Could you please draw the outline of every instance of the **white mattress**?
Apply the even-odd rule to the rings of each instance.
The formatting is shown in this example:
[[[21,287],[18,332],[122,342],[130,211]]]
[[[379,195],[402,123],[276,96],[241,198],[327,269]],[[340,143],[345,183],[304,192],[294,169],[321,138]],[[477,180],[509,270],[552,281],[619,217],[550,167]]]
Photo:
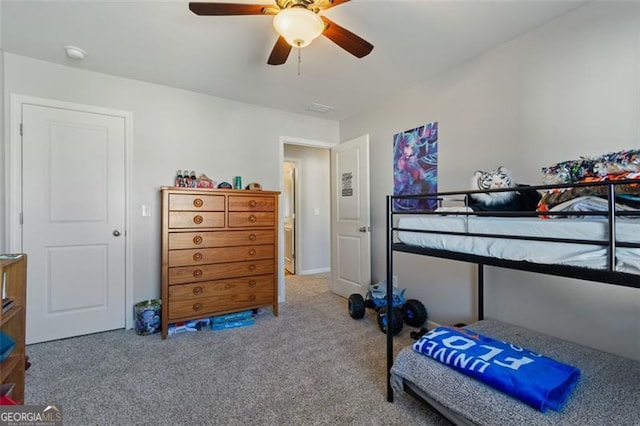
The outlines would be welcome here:
[[[594,268],[607,268],[607,248],[603,246],[496,238],[432,234],[403,231],[397,231],[398,240],[406,244],[504,259],[547,264],[561,264]],[[506,218],[502,217],[452,216],[427,215],[401,217],[398,222],[398,228],[438,231],[478,233],[511,236],[523,236],[593,240],[606,240],[608,236],[608,224],[606,220],[572,219]],[[640,249],[616,247],[616,270],[640,274]],[[616,224],[617,241],[640,243],[640,219],[617,219]]]

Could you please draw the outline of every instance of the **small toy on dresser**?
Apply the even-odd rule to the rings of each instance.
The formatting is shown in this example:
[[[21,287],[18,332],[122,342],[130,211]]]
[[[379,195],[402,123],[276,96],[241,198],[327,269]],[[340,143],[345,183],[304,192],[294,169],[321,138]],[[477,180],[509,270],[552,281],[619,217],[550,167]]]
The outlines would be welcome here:
[[[191,171],[191,174],[186,168],[184,171],[178,170],[176,175],[175,182],[174,186],[179,187],[196,187],[197,180],[196,178],[195,171]]]
[[[200,188],[215,188],[216,182],[210,179],[207,175],[203,173],[198,177],[197,182],[197,187]]]
[[[182,170],[178,170],[175,178],[174,187],[199,188],[215,188],[215,182],[208,178],[206,174],[202,174],[196,178],[196,172],[194,171],[189,172],[189,171],[185,169],[184,172]]]

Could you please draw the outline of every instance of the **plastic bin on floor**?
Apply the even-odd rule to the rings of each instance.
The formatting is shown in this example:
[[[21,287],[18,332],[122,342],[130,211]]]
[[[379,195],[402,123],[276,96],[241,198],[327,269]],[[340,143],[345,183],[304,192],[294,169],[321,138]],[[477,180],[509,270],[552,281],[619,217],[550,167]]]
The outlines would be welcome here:
[[[161,299],[152,299],[150,300],[140,302],[134,305],[135,332],[139,335],[148,335],[160,331],[161,321]]]

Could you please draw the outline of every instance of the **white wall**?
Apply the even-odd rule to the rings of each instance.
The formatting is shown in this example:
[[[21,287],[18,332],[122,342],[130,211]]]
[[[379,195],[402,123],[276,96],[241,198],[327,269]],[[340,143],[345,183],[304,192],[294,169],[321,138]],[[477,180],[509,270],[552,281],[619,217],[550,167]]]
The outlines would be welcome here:
[[[11,93],[130,111],[133,115],[133,209],[132,228],[128,234],[133,240],[134,288],[134,302],[152,297],[158,297],[160,293],[160,208],[159,187],[172,185],[176,170],[187,168],[205,173],[214,180],[230,180],[236,175],[241,175],[244,182],[260,182],[264,189],[280,189],[281,136],[286,136],[337,143],[338,126],[336,122],[255,106],[168,87],[91,72],[5,53],[5,103]],[[144,203],[151,207],[151,217],[141,217],[141,207]]]
[[[312,273],[329,270],[330,266],[330,150],[326,149],[286,144],[284,148],[284,159],[295,160],[299,161],[298,200],[299,205],[298,214],[299,246],[297,250],[299,274]],[[318,214],[314,214],[317,208]]]
[[[496,48],[411,90],[340,123],[340,140],[346,140],[368,132],[371,137],[371,179],[373,236],[373,279],[385,277],[385,195],[392,192],[392,134],[432,121],[439,121],[439,190],[465,189],[474,170],[507,166],[513,170],[517,181],[524,183],[540,183],[540,168],[555,162],[627,148],[638,148],[640,140],[640,4],[636,2],[594,2]],[[640,359],[640,294],[638,290],[487,267],[486,278],[486,316],[508,321],[631,358]],[[475,269],[468,264],[399,253],[394,256],[400,287],[407,287],[409,296],[421,299],[427,307],[431,319],[440,323],[469,322],[476,317]]]

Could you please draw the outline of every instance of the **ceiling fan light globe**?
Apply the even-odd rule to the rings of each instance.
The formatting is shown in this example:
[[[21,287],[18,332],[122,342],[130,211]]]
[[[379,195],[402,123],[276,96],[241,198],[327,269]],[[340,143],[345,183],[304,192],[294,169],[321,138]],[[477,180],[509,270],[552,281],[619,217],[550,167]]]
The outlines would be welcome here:
[[[282,10],[274,17],[273,24],[276,31],[291,45],[297,47],[304,47],[308,45],[324,31],[324,24],[321,18],[315,13],[307,9],[299,7],[295,7]]]

